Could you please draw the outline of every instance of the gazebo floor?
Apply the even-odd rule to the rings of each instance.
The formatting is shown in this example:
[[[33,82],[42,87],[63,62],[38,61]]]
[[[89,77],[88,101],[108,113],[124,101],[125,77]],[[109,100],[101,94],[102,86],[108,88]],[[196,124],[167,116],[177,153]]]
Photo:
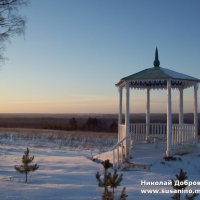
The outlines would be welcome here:
[[[162,142],[163,143],[149,143],[143,142],[135,144],[131,151],[131,155],[129,160],[123,162],[123,164],[119,167],[123,170],[133,169],[134,170],[148,170],[154,165],[159,163],[164,162],[164,158],[166,154],[166,143]],[[103,160],[109,159],[112,164],[113,162],[113,152],[112,150],[97,155],[93,157],[94,160],[105,161]],[[180,155],[190,153],[194,151],[196,147],[194,145],[192,146],[184,146],[184,148],[179,151],[175,156],[175,158],[177,154]]]
[[[131,153],[131,158],[130,160],[125,162],[125,166],[121,168],[138,168],[145,169],[146,165],[147,167],[147,168],[152,165],[157,161],[162,159],[165,155],[166,147],[166,143],[157,143],[159,144],[153,143],[138,143],[134,145],[134,146]],[[113,162],[113,153],[112,151],[108,151],[97,155],[92,158],[95,159],[103,161],[107,159],[109,159],[112,164]]]
[[[131,157],[129,161],[124,162],[122,166],[121,167],[122,170],[150,170],[152,166],[156,164],[157,163],[162,161],[165,155],[166,147],[166,143],[138,143],[134,145],[134,146],[131,153]]]
[[[158,143],[160,144],[152,143],[137,143],[139,144],[135,144],[133,148],[131,153],[131,157],[130,162],[132,163],[136,163],[147,164],[152,165],[153,164],[165,156],[166,146],[166,144],[164,143]]]

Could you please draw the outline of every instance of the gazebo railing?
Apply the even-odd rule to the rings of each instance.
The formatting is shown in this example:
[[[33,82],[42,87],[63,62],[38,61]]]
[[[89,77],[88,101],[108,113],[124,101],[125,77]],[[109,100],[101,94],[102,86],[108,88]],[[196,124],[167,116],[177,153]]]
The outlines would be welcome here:
[[[173,124],[172,127],[172,147],[175,148],[178,146],[182,145],[191,144],[195,144],[197,140],[195,132],[195,128],[194,124]],[[130,126],[130,136],[131,144],[138,142],[145,141],[146,139],[146,130],[147,128],[145,123],[131,123]],[[151,137],[166,138],[167,129],[167,125],[164,123],[150,123],[149,128],[149,133],[148,137]],[[125,130],[125,125],[120,123],[119,128],[118,141],[120,141],[124,138],[126,137]]]
[[[181,145],[191,145],[196,143],[195,126],[192,124],[173,124],[172,127],[172,147],[175,148]]]
[[[146,135],[147,125],[144,123],[131,123],[130,126],[130,131],[128,136],[126,136],[125,124],[119,124],[118,129],[119,127],[118,143],[111,149],[113,158],[113,167],[115,168],[119,168],[123,163],[126,159],[128,159],[131,153],[131,150],[134,144],[135,143],[146,140]],[[173,124],[172,127],[172,143],[171,145],[174,150],[178,150],[180,146],[181,147],[185,148],[185,146],[196,144],[197,140],[197,137],[195,131],[195,125],[193,124]],[[149,137],[166,139],[167,127],[167,125],[163,123],[151,123],[149,126]]]
[[[146,138],[146,124],[144,123],[131,123],[130,126],[130,135],[134,135],[134,136],[137,141],[140,140],[145,140]],[[161,136],[165,137],[166,135],[166,124],[164,123],[150,123],[149,128],[149,132],[150,136]],[[119,124],[118,127],[118,141],[119,141],[125,137],[125,124]]]
[[[121,140],[111,149],[113,158],[113,168],[116,169],[120,167],[123,163],[125,161],[126,147],[126,140],[127,138],[126,137]]]
[[[165,123],[150,123],[150,125],[149,132],[150,136],[165,137],[166,135],[167,130],[166,125]]]
[[[133,142],[145,141],[146,139],[146,131],[147,125],[144,123],[133,123],[131,124],[130,125],[130,130],[131,140],[135,141]],[[150,123],[149,128],[149,133],[148,137],[161,137],[165,138],[166,136],[166,124],[164,123]]]
[[[131,123],[130,126],[130,131],[131,141],[137,142],[140,141],[145,141],[146,137],[146,124],[144,123]]]
[[[118,142],[121,141],[125,136],[126,138],[126,134],[125,130],[126,132],[125,128],[125,124],[119,124],[118,127]]]

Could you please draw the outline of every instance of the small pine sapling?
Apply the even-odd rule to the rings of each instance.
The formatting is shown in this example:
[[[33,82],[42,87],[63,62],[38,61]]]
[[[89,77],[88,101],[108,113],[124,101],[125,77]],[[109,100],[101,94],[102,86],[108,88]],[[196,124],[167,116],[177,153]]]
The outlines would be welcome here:
[[[102,162],[102,164],[104,168],[104,177],[102,181],[101,176],[99,172],[97,172],[96,177],[96,178],[98,182],[98,186],[100,187],[104,187],[104,192],[102,196],[102,199],[108,200],[112,198],[111,195],[112,197],[112,193],[108,191],[109,182],[109,178],[110,174],[109,175],[108,170],[112,165],[109,160],[104,160],[106,161]]]
[[[180,169],[180,170],[179,174],[176,174],[176,178],[177,178],[176,180],[172,180],[172,185],[175,190],[177,190],[177,194],[176,192],[172,197],[173,200],[181,200],[181,190],[183,190],[189,185],[185,184],[184,180],[185,182],[188,179],[187,172],[184,172],[183,169]],[[197,195],[198,194],[187,195],[186,193],[185,199],[188,200],[194,200]],[[178,181],[178,184],[176,184],[176,181]]]
[[[128,196],[126,193],[126,187],[124,187],[122,191],[119,199],[122,200],[126,200],[126,196],[127,198]]]
[[[36,171],[39,167],[37,164],[32,164],[31,166],[32,161],[33,163],[34,157],[35,156],[30,156],[29,153],[29,151],[30,153],[29,148],[27,148],[22,157],[22,165],[17,166],[19,165],[14,166],[15,170],[20,173],[25,173],[26,177],[25,181],[26,181],[27,184],[28,173]]]
[[[198,197],[198,194],[194,193],[195,194],[187,195],[186,193],[186,200],[194,200],[197,195]]]
[[[101,180],[101,176],[99,172],[97,172],[96,177],[96,178],[98,182],[98,186],[100,187],[104,187],[104,191],[102,196],[102,200],[114,200],[115,198],[115,188],[116,188],[121,185],[120,184],[122,180],[122,174],[118,175],[117,172],[117,170],[114,170],[114,173],[112,174],[109,172],[108,171],[109,168],[113,166],[112,165],[109,160],[105,160],[102,164],[104,168],[104,176]],[[127,195],[126,194],[125,187],[124,187],[119,198],[119,200],[126,200]],[[112,190],[112,191],[109,190],[109,186]]]
[[[187,178],[187,172],[185,172],[181,169],[179,173],[180,174],[176,174],[176,178],[178,178],[176,180],[172,180],[172,185],[175,190],[177,190],[177,194],[176,192],[172,197],[173,200],[180,200],[181,195],[182,194],[178,191],[183,190],[188,186],[185,184],[184,185],[184,181],[187,180],[188,176]],[[177,180],[180,184],[176,184],[178,185],[174,184],[176,183]]]
[[[114,189],[118,187],[118,185],[119,187],[122,180],[123,174],[118,175],[117,172],[117,171],[115,168],[113,175],[111,174],[109,174],[109,184],[113,191],[113,195],[115,193]]]

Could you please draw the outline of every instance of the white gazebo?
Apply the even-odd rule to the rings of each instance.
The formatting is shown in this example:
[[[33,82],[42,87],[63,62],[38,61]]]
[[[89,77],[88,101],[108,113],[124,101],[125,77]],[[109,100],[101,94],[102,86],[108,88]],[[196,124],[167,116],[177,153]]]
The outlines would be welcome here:
[[[163,141],[164,145],[166,141],[166,157],[170,157],[178,150],[187,146],[192,146],[196,144],[198,140],[198,109],[197,94],[199,79],[180,73],[164,68],[160,67],[157,48],[156,49],[155,56],[154,67],[143,70],[139,72],[123,78],[115,85],[118,87],[119,93],[119,107],[118,130],[118,143],[113,149],[113,164],[117,163],[117,165],[124,160],[129,159],[132,145],[136,143],[146,141],[154,141],[158,139]],[[153,89],[165,89],[167,92],[167,103],[166,107],[167,111],[167,124],[159,123],[150,123],[150,91]],[[142,89],[146,90],[146,123],[130,123],[130,89]],[[190,87],[194,88],[194,124],[184,124],[183,115],[183,90]],[[172,109],[171,90],[173,89],[178,89],[180,97],[179,104],[179,124],[172,124]],[[122,122],[122,112],[123,90],[125,90],[126,101],[125,114],[125,123]]]

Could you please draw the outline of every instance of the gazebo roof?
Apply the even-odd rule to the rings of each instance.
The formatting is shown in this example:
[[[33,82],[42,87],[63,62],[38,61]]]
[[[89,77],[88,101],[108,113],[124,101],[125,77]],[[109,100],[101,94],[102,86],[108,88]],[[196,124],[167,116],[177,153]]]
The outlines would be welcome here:
[[[123,78],[115,85],[118,86],[123,86],[128,82],[129,82],[131,87],[140,88],[152,87],[153,88],[165,88],[167,84],[167,80],[171,80],[172,82],[172,87],[177,88],[181,87],[186,88],[191,86],[195,83],[200,82],[200,79],[195,78],[191,76],[190,76],[165,68],[159,66],[160,64],[158,57],[158,52],[156,47],[154,66],[154,67],[146,69],[136,73]]]

